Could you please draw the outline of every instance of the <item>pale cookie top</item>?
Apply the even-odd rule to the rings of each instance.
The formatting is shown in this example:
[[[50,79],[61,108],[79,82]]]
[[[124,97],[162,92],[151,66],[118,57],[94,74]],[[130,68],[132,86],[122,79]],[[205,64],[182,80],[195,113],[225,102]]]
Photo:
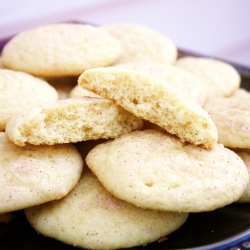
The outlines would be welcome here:
[[[250,150],[248,149],[242,149],[235,152],[241,157],[241,158],[244,162],[247,168],[249,176],[249,180],[250,178]],[[242,195],[237,202],[240,203],[250,203],[250,182],[247,187],[244,191]]]
[[[0,130],[4,131],[7,121],[14,115],[21,111],[34,106],[44,103],[49,103],[57,101],[59,97],[57,91],[45,81],[23,72],[21,72],[5,69],[0,69]]]
[[[236,93],[230,97],[226,98],[216,98],[212,99],[205,104],[204,108],[210,115],[216,126],[218,130],[218,142],[223,144],[227,147],[236,148],[250,148],[250,93],[246,91],[236,91]]]
[[[121,44],[122,52],[120,57],[117,63],[122,63],[142,61],[146,61],[163,63],[172,64],[176,61],[177,57],[177,49],[174,43],[167,37],[145,26],[139,24],[127,23],[119,23],[100,27],[109,32],[119,40]]]
[[[83,167],[83,161],[81,155],[74,146],[70,144],[50,146],[34,146],[30,145],[25,147],[19,147],[10,142],[6,137],[4,132],[0,132],[0,163],[1,167],[0,182],[0,197],[1,201],[0,206],[0,213],[10,212],[37,205],[53,200],[63,198],[72,189],[75,187],[81,175]]]
[[[5,67],[30,73],[34,75],[46,77],[73,76],[78,76],[85,70],[94,67],[111,65],[117,60],[121,53],[121,49],[119,41],[104,30],[94,26],[81,24],[54,24],[39,27],[22,32],[17,35],[8,42],[3,49],[2,54],[3,63]]]
[[[207,90],[204,86],[200,79],[189,72],[185,70],[175,66],[161,63],[151,62],[136,62],[130,63],[119,64],[115,66],[120,67],[137,70],[141,70],[149,73],[155,76],[160,78],[166,82],[166,84],[170,84],[172,86],[177,89],[177,91],[184,95],[194,99],[196,102],[202,106],[205,102],[207,95]]]
[[[12,117],[6,125],[6,134],[11,141],[17,145],[22,146],[28,143],[36,145],[40,145],[44,144],[49,145],[99,139],[102,138],[114,138],[137,129],[141,129],[143,124],[142,119],[138,118],[121,107],[108,100],[101,98],[82,97],[84,98],[71,98],[48,104],[40,105],[26,110]]]
[[[169,132],[178,136],[182,141],[186,141],[210,149],[217,143],[217,130],[212,120],[206,111],[198,104],[187,96],[185,96],[161,79],[148,73],[142,71],[113,67],[102,67],[88,70],[87,70],[80,76],[78,81],[79,85],[105,98],[113,101],[138,117],[156,124]]]
[[[121,199],[143,208],[153,209],[165,211],[192,212],[210,211],[224,206],[238,200],[247,186],[249,179],[247,170],[245,165],[239,156],[232,151],[226,148],[221,144],[216,144],[212,150],[208,150],[189,144],[182,143],[177,139],[166,133],[154,130],[145,130],[143,131],[135,131],[110,141],[98,145],[90,151],[86,158],[87,164],[107,190],[115,196]]]
[[[239,73],[229,64],[219,60],[208,58],[184,57],[177,60],[176,65],[177,66],[187,70],[201,79],[204,83],[204,87],[208,89],[208,99],[219,97],[226,97],[232,95],[240,86],[241,78]]]
[[[116,198],[106,191],[94,175],[90,172],[84,172],[82,178],[74,189],[65,197],[59,201],[55,201],[25,210],[26,217],[33,228],[40,233],[44,235],[64,242],[64,243],[86,249],[120,249],[144,245],[156,241],[161,237],[164,237],[179,228],[186,220],[188,216],[186,213],[178,213],[164,212],[142,209]]]

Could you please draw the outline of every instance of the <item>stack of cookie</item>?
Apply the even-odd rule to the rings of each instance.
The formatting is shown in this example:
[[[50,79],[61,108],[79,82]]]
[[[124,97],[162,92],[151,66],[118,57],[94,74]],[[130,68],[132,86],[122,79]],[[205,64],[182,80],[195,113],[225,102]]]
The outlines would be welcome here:
[[[0,211],[5,221],[10,212],[24,209],[26,217],[34,229],[44,235],[78,247],[90,249],[117,249],[145,245],[165,237],[182,226],[190,213],[209,211],[237,202],[249,202],[248,150],[249,128],[246,117],[246,105],[240,105],[239,99],[249,99],[249,93],[240,89],[240,75],[231,65],[220,61],[206,58],[178,58],[177,48],[170,39],[146,27],[135,24],[117,24],[101,27],[83,24],[68,24],[64,23],[44,26],[18,34],[6,44],[2,52],[2,68],[0,72],[0,96],[1,100],[0,137],[2,174]],[[235,148],[243,148],[240,152]]]

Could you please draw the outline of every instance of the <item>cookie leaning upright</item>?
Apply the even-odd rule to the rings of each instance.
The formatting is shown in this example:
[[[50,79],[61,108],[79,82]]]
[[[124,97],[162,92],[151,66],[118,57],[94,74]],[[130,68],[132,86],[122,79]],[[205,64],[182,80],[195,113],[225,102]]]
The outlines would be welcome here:
[[[104,97],[113,101],[136,116],[154,123],[168,131],[169,133],[177,135],[182,141],[186,141],[194,144],[203,146],[204,148],[211,149],[217,143],[218,135],[215,125],[208,114],[199,104],[178,92],[178,91],[164,81],[146,72],[115,67],[102,67],[88,70],[87,70],[79,77],[78,81],[79,85]]]
[[[172,86],[177,89],[177,91],[191,98],[193,98],[196,102],[202,106],[205,102],[207,95],[207,90],[202,83],[200,79],[189,72],[173,65],[160,63],[150,62],[134,62],[130,63],[119,64],[115,67],[122,67],[135,70],[142,70],[151,74],[163,80],[168,84]]]
[[[137,24],[131,23],[119,23],[100,27],[107,31],[119,40],[121,44],[122,52],[120,57],[117,63],[122,63],[142,61],[154,62],[172,64],[176,62],[177,56],[177,49],[174,43],[167,37],[145,26]]]
[[[2,58],[4,67],[16,70],[24,71],[37,76],[48,77],[73,76],[78,76],[85,70],[94,67],[112,65],[118,58],[120,56],[121,50],[119,41],[104,30],[94,26],[82,24],[65,24],[56,24],[43,26],[25,31],[18,34],[7,43],[3,49],[2,54]]]

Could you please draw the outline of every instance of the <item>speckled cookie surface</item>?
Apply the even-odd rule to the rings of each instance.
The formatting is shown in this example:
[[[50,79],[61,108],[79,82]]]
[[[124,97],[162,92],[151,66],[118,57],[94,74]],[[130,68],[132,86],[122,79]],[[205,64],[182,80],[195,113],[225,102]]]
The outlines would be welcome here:
[[[193,74],[201,79],[204,85],[204,87],[208,89],[208,99],[216,97],[227,97],[233,94],[240,86],[241,78],[238,72],[229,64],[219,60],[208,58],[184,57],[179,59],[178,59],[175,65],[189,71]]]
[[[19,147],[10,142],[6,137],[5,132],[0,132],[0,148],[1,152],[0,159],[1,170],[0,181],[0,197],[1,201],[0,206],[0,213],[11,212],[32,206],[41,204],[46,202],[64,197],[69,191],[75,187],[81,175],[83,167],[83,161],[81,156],[75,147],[70,144],[50,146],[33,146]]]
[[[7,43],[3,49],[2,54],[3,63],[6,68],[23,71],[39,76],[48,77],[71,76],[78,76],[86,69],[99,66],[106,66],[114,63],[118,58],[120,56],[121,50],[119,41],[104,30],[94,26],[81,24],[57,24],[42,26],[19,33]]]
[[[169,63],[171,64],[175,62],[177,58],[177,49],[174,43],[167,37],[145,26],[137,24],[131,23],[118,23],[101,27],[117,38],[120,42],[122,51],[121,55],[117,63],[135,62],[140,61],[145,61],[165,63]]]
[[[197,145],[201,145],[206,148],[211,149],[217,142],[217,130],[212,120],[206,111],[196,102],[188,97],[183,95],[173,87],[166,84],[163,80],[148,73],[138,70],[134,70],[115,67],[102,67],[88,70],[87,70],[79,77],[78,82],[79,85],[105,98],[113,101],[138,117],[156,124],[169,132],[178,136],[183,141],[187,141]]]
[[[218,141],[223,144],[227,147],[234,148],[250,148],[250,122],[249,118],[250,114],[250,92],[238,90],[235,94],[230,97],[226,98],[215,98],[210,100],[205,103],[204,109],[209,113],[215,124],[217,128],[218,132]]]
[[[48,104],[41,105],[24,111],[12,117],[8,122],[5,130],[8,137],[11,141],[17,145],[22,146],[28,143],[36,145],[52,145],[56,144],[67,143],[104,138],[115,138],[123,134],[142,128],[143,123],[141,119],[136,117],[121,107],[111,102],[111,101],[100,98],[82,97],[84,98],[71,98]]]
[[[187,71],[178,67],[171,65],[161,63],[149,62],[138,62],[134,63],[130,63],[118,64],[117,67],[121,67],[136,70],[141,70],[151,74],[165,81],[165,83],[174,87],[180,93],[187,97],[187,96],[193,99],[202,106],[205,102],[207,95],[207,90],[202,83],[200,79]]]
[[[106,191],[97,179],[91,172],[86,172],[82,177],[75,189],[68,195],[59,201],[54,201],[40,206],[27,209],[25,211],[26,216],[31,225],[40,233],[44,235],[84,249],[118,249],[144,245],[151,242],[156,241],[161,237],[165,236],[176,230],[186,221],[188,214],[182,213],[161,212],[142,209],[134,206],[124,201],[119,200]]]
[[[154,209],[166,211],[187,212],[197,212],[213,210],[231,203],[237,200],[241,196],[249,181],[247,169],[244,163],[239,156],[229,149],[224,148],[222,144],[218,144],[211,150],[207,150],[194,146],[183,143],[166,133],[154,130],[145,130],[143,131],[136,131],[105,143],[99,144],[89,152],[86,158],[86,162],[89,167],[109,192],[121,199],[143,208]]]
[[[25,109],[44,103],[48,103],[53,102],[58,100],[58,94],[56,90],[46,82],[29,74],[6,69],[0,69],[0,130],[4,130],[7,122],[12,116]]]

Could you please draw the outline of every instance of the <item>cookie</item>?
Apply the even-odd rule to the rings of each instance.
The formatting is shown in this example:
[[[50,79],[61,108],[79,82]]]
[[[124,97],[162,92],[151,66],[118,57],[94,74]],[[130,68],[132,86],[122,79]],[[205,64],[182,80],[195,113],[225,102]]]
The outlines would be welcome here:
[[[184,69],[190,72],[201,79],[204,85],[204,87],[208,89],[208,100],[216,97],[227,97],[231,95],[240,87],[241,79],[240,75],[233,66],[225,62],[218,60],[210,58],[194,57],[185,57],[178,59],[175,65]]]
[[[3,49],[2,54],[3,63],[6,68],[23,71],[37,76],[44,77],[78,76],[85,70],[94,67],[111,65],[119,58],[121,51],[120,42],[106,31],[100,28],[90,25],[83,24],[61,23],[42,26],[19,33],[6,44]]]
[[[215,124],[217,128],[218,132],[218,142],[223,144],[227,147],[234,148],[250,148],[250,122],[249,118],[250,114],[250,93],[246,91],[240,91],[230,97],[220,98],[215,98],[207,101],[203,108],[209,113]]]
[[[194,75],[185,70],[175,66],[166,64],[150,62],[135,62],[137,63],[132,63],[120,64],[116,66],[136,70],[141,70],[149,73],[165,81],[165,83],[170,85],[177,89],[178,92],[193,99],[202,106],[205,102],[207,95],[207,91],[199,78],[194,76]]]
[[[36,145],[40,145],[44,144],[49,145],[99,139],[104,138],[114,138],[137,129],[142,128],[143,124],[142,120],[136,117],[121,107],[111,102],[111,101],[100,98],[82,97],[84,98],[71,98],[48,104],[37,106],[19,113],[10,119],[6,126],[6,134],[11,141],[17,145],[22,146],[28,143]]]
[[[77,98],[86,96],[91,97],[100,97],[100,96],[88,90],[83,88],[79,85],[77,85],[70,91],[69,96],[69,98]]]
[[[113,101],[136,116],[154,123],[168,131],[169,133],[177,135],[182,141],[186,141],[194,144],[203,146],[204,148],[211,149],[217,142],[217,130],[211,118],[205,110],[193,100],[177,91],[173,86],[167,85],[163,80],[148,73],[138,70],[134,70],[115,67],[100,67],[93,69],[87,70],[79,77],[78,82],[79,85],[105,98]]]
[[[186,212],[199,212],[210,211],[227,205],[239,199],[246,187],[249,181],[248,173],[245,165],[239,156],[232,151],[226,148],[221,144],[216,144],[214,148],[209,151],[193,145],[180,142],[177,138],[170,135],[165,132],[153,130],[145,130],[143,131],[135,131],[104,143],[98,145],[91,150],[86,158],[86,163],[106,189],[115,196],[122,200],[143,208],[152,209],[163,211]]]
[[[14,211],[41,204],[46,202],[64,197],[68,192],[74,188],[80,178],[83,167],[83,161],[81,155],[73,145],[69,144],[50,146],[38,146],[28,145],[24,147],[19,147],[10,142],[7,138],[4,132],[0,132],[0,147],[1,151],[0,160],[1,169],[0,182],[0,197],[1,201],[0,206],[0,213],[5,213]]]
[[[67,244],[86,249],[118,249],[144,245],[157,240],[161,237],[165,236],[178,229],[186,221],[188,214],[182,213],[161,212],[143,209],[137,207],[116,198],[106,191],[94,175],[90,172],[84,172],[83,176],[75,188],[65,197],[58,201],[54,201],[38,206],[26,209],[25,211],[26,217],[33,228],[43,235],[59,240]]]
[[[241,150],[236,150],[236,152],[241,158],[244,162],[247,168],[249,176],[249,180],[250,178],[250,150],[248,149],[239,149]],[[242,195],[237,201],[237,203],[250,203],[250,182],[244,191]]]
[[[171,64],[175,63],[177,56],[177,49],[174,43],[167,37],[148,27],[139,24],[131,23],[115,23],[117,24],[112,24],[101,27],[119,40],[121,44],[121,55],[116,63],[122,63],[143,61],[164,63]]]
[[[7,69],[0,69],[0,130],[4,131],[7,121],[14,115],[28,108],[44,103],[49,103],[57,101],[59,97],[57,91],[45,81],[26,73],[22,72],[15,71]]]

